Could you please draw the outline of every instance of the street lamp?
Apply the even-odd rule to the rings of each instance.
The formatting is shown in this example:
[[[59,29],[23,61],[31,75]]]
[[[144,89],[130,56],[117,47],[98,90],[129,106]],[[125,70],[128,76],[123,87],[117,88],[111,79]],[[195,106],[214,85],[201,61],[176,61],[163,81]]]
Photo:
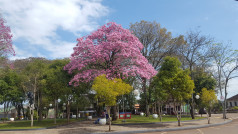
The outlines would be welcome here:
[[[66,103],[63,103],[63,119],[64,117],[64,112],[66,109]]]
[[[197,99],[197,100],[201,97],[198,95],[199,94],[195,95],[195,99]],[[194,113],[194,102],[193,104],[193,115]]]
[[[201,96],[197,95],[194,97],[198,100],[200,97]]]
[[[57,116],[58,118],[58,114],[59,108],[58,110],[58,105],[61,101],[61,99],[58,99],[57,102],[57,106],[56,110]]]

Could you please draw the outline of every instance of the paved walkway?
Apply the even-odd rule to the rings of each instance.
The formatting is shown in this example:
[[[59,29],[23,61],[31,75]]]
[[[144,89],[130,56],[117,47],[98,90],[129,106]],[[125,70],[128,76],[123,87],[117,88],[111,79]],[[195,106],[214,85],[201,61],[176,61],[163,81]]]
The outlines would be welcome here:
[[[112,125],[112,131],[110,132],[117,133],[138,133],[145,132],[164,131],[181,129],[185,129],[197,127],[206,127],[207,125],[207,121],[208,120],[205,119],[201,120],[197,120],[181,122],[181,126],[179,127],[177,126],[177,122],[162,123],[150,124],[130,125]],[[94,121],[90,120],[91,121],[86,121],[78,122],[65,126],[60,127],[51,129],[36,130],[20,131],[0,131],[0,134],[74,134],[95,133],[108,133],[108,125],[105,125],[93,124]],[[211,123],[210,125],[222,124],[228,122],[229,122],[233,119],[234,119],[238,118],[238,113],[234,113],[236,114],[227,114],[228,119],[224,120],[223,118],[222,120],[222,114],[213,114],[211,118]]]

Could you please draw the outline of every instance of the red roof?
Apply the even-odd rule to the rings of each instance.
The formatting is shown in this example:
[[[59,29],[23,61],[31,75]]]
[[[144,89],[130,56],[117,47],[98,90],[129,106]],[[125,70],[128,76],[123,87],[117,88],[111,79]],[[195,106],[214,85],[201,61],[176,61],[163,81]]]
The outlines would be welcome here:
[[[228,100],[238,100],[238,94],[236,95],[235,95],[227,99]]]

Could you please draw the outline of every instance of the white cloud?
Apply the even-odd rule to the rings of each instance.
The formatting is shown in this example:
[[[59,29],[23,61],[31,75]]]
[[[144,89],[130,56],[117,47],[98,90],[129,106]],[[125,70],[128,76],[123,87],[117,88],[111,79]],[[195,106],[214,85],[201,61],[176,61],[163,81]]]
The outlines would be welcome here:
[[[50,54],[50,57],[54,58],[63,57],[61,58],[69,57],[73,52],[73,48],[76,44],[77,43],[64,42],[60,42],[59,41],[58,46],[51,45],[48,50],[50,51],[54,51],[54,53]]]
[[[15,56],[11,56],[10,59],[10,60],[23,59],[29,57],[33,57],[33,55],[27,51],[20,49],[14,45],[13,46],[13,47],[16,53],[17,53],[19,54]]]
[[[228,90],[227,88],[228,94],[228,98],[233,96],[237,94],[238,94],[238,78],[233,78],[235,79],[231,79],[228,84]]]
[[[102,17],[108,14],[109,11],[107,7],[106,7],[101,4],[101,0],[4,0],[0,2],[0,8],[3,13],[3,17],[7,20],[7,24],[11,27],[14,38],[14,40],[20,39],[24,39],[28,41],[30,45],[40,46],[44,49],[51,52],[54,57],[60,57],[56,55],[60,53],[60,49],[64,54],[64,48],[68,48],[66,49],[69,50],[69,43],[72,50],[71,42],[68,43],[61,39],[57,32],[56,32],[59,28],[65,31],[73,33],[74,35],[78,35],[82,32],[89,32],[93,30],[98,27],[97,20]],[[56,44],[60,42],[64,42],[60,44]],[[59,51],[55,51],[56,48]]]

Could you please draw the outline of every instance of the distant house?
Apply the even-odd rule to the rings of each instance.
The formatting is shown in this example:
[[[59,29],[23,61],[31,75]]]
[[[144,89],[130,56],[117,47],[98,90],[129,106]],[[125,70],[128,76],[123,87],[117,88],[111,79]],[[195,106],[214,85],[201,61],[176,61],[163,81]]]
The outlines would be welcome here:
[[[232,96],[232,97],[227,99],[227,107],[230,108],[236,106],[238,106],[238,94],[234,96]]]

